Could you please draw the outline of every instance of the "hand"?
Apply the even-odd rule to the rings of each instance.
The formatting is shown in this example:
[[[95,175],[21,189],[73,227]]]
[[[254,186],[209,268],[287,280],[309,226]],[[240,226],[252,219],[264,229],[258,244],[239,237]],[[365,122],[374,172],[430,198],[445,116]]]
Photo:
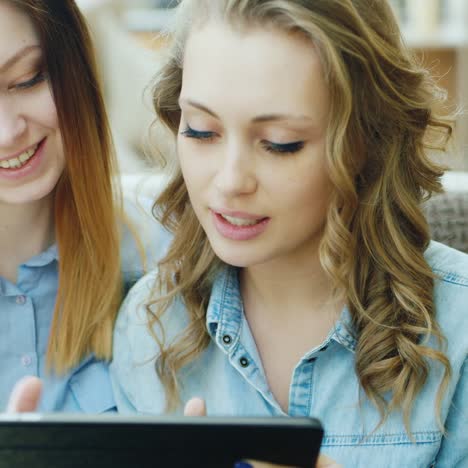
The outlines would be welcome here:
[[[192,398],[186,403],[184,410],[184,416],[206,416],[206,405],[203,399],[199,398]],[[289,468],[282,465],[274,465],[272,464],[254,461],[245,461],[247,462],[242,462],[235,466],[239,468]],[[342,468],[339,464],[325,455],[320,454],[315,468]]]
[[[251,468],[249,467],[256,468],[293,468],[291,467],[287,467],[283,465],[275,465],[267,463],[261,462],[248,461],[246,462],[242,462],[234,467],[237,468]],[[328,457],[322,454],[320,454],[316,464],[316,468],[343,468],[334,461]]]
[[[294,468],[282,465],[274,465],[269,463],[253,461],[247,461],[236,464],[235,468]],[[326,456],[322,454],[320,454],[317,461],[316,468],[343,468],[338,463]]]
[[[36,377],[29,376],[21,379],[16,383],[11,393],[7,407],[7,413],[24,412],[33,412],[37,410],[42,390],[42,383],[40,379]]]
[[[206,405],[204,400],[200,398],[196,397],[191,399],[190,399],[186,404],[184,408],[184,415],[187,416],[206,416],[207,412],[206,411]]]
[[[320,454],[318,459],[317,461],[316,468],[342,468],[342,465],[339,464],[335,461],[328,457],[322,454]]]

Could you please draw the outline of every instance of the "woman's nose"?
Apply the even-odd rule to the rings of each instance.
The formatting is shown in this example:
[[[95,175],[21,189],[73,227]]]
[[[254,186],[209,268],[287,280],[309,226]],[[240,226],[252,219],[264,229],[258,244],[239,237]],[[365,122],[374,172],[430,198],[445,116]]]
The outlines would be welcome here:
[[[1,153],[8,150],[17,150],[18,142],[25,132],[27,127],[25,118],[16,110],[14,105],[4,98],[0,96],[0,149]]]
[[[233,197],[231,196],[250,194],[256,191],[257,185],[257,179],[255,171],[255,165],[246,149],[232,148],[227,150],[225,155],[220,158],[220,165],[217,172],[215,182],[217,190],[225,196]]]

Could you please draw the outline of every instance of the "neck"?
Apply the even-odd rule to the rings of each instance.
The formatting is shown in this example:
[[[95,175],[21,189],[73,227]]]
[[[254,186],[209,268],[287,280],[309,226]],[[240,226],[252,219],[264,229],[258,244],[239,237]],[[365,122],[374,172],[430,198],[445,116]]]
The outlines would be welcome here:
[[[340,306],[337,299],[333,297],[333,287],[319,261],[318,248],[301,249],[300,254],[279,258],[272,262],[247,268],[241,271],[240,277],[242,298],[246,317],[261,359],[268,384],[278,403],[284,411],[288,411],[291,377],[298,362],[306,353],[322,344],[339,316]]]
[[[21,205],[13,205],[0,202],[0,276],[7,278],[12,282],[16,282],[17,269],[20,265],[49,247],[54,241],[53,194],[44,199]]]
[[[318,248],[305,255],[303,251],[300,255],[276,260],[267,263],[245,268],[241,271],[240,279],[241,283],[241,291],[244,303],[250,305],[249,309],[252,311],[258,308],[269,314],[272,319],[284,319],[285,309],[290,320],[295,314],[299,320],[305,313],[310,317],[311,312],[318,315],[323,311],[340,310],[339,304],[334,304],[332,283],[319,262]]]

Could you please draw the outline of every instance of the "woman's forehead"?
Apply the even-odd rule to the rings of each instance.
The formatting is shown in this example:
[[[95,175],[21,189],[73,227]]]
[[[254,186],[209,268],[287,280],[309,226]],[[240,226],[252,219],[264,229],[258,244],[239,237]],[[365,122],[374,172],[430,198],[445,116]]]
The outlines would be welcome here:
[[[37,54],[41,50],[37,50],[39,43],[39,38],[32,21],[25,13],[8,2],[0,1],[0,67],[17,54],[22,54],[24,50],[29,54]]]
[[[300,36],[286,33],[268,28],[255,28],[241,33],[220,23],[211,23],[189,35],[185,52],[182,94],[184,98],[202,102],[208,106],[213,105],[225,108],[251,108],[257,114],[285,114],[304,115],[321,120],[328,112],[328,91],[320,59],[313,43]]]

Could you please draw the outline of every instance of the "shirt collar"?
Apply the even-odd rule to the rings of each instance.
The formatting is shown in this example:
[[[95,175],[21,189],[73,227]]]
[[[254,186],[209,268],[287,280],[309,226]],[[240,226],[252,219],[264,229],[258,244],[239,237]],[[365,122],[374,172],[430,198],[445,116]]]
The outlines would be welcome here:
[[[33,257],[21,265],[20,267],[33,268],[39,268],[44,267],[50,264],[54,261],[58,261],[59,256],[58,251],[56,244],[54,244],[41,253]],[[17,294],[16,290],[12,290],[9,282],[6,282],[5,278],[0,277],[0,296],[3,296],[11,294]]]
[[[223,340],[224,345],[223,348],[226,348],[226,344],[233,345],[238,341],[240,334],[240,327],[243,315],[243,305],[240,293],[238,270],[237,268],[225,265],[220,270],[216,276],[212,288],[212,292],[207,310],[206,323],[207,329],[212,338],[217,342]],[[229,343],[225,342],[229,339]]]
[[[41,253],[31,258],[31,259],[24,263],[24,266],[31,267],[42,267],[48,265],[54,261],[58,261],[59,257],[57,245],[54,244]]]
[[[207,329],[213,340],[214,340],[225,349],[233,347],[239,340],[242,320],[244,313],[242,299],[240,294],[239,273],[238,267],[224,266],[218,273],[213,284],[212,291],[207,311],[206,322]],[[350,351],[354,353],[357,345],[357,340],[349,308],[345,306],[334,328],[326,339],[327,344],[332,340],[340,344]]]
[[[337,322],[335,328],[332,333],[331,338],[332,339],[346,348],[350,351],[354,353],[356,348],[357,342],[357,338],[352,321],[351,315],[348,306],[345,306],[342,311],[340,318]]]

